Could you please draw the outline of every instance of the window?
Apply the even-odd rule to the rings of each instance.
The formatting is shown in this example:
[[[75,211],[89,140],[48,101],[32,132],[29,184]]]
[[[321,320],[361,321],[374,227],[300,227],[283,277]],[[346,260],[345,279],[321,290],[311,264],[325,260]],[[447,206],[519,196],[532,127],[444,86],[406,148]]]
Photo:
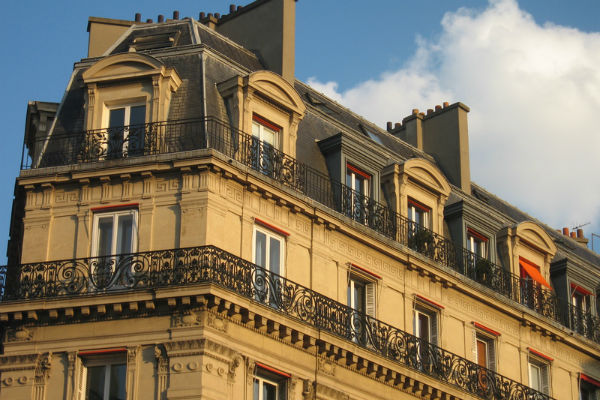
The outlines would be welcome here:
[[[430,208],[416,201],[409,198],[408,201],[408,214],[407,212],[408,219],[419,227],[426,228],[430,228]]]
[[[285,373],[258,363],[257,366],[253,382],[253,400],[285,400],[287,397],[286,393],[287,389],[287,379],[291,376]]]
[[[96,356],[82,357],[82,361],[84,368],[84,374],[82,377],[82,392],[85,393],[85,400],[126,400],[126,358],[124,352],[118,355]]]
[[[92,257],[101,257],[132,253],[136,251],[137,245],[137,210],[121,210],[121,211],[94,213],[93,234]]]
[[[110,212],[95,213],[93,222],[92,243],[91,257],[98,257],[93,261],[90,279],[95,289],[105,289],[125,284],[126,276],[120,273],[129,268],[129,257],[122,256],[137,251],[137,210],[130,209]]]
[[[255,225],[254,232],[254,238],[253,259],[255,264],[263,269],[257,269],[253,283],[256,294],[256,300],[267,303],[276,308],[279,303],[278,295],[281,294],[281,287],[283,283],[280,278],[284,273],[284,250],[285,242],[283,237],[271,231]]]
[[[277,154],[276,150],[279,148],[280,132],[281,128],[256,115],[253,115],[252,126],[252,141],[250,150],[250,154],[253,168],[267,175],[271,175],[275,170],[275,163]]]
[[[418,340],[417,340],[415,349],[420,368],[426,369],[432,365],[434,354],[433,350],[429,344],[437,345],[438,325],[438,313],[434,310],[420,304],[415,304],[414,313],[414,334]]]
[[[479,257],[487,258],[487,249],[488,239],[474,230],[468,227],[467,232],[467,250]]]
[[[478,381],[480,389],[486,390],[489,385],[489,380],[494,378],[488,376],[488,370],[495,371],[496,369],[496,363],[495,356],[496,352],[495,345],[495,338],[477,331],[475,334],[475,352],[477,365],[485,369],[478,370]]]
[[[591,297],[592,293],[584,288],[574,283],[570,283],[571,303],[570,311],[571,329],[572,329],[581,334],[587,334],[586,329],[589,329],[586,323],[586,319],[591,311],[590,304],[591,306]]]
[[[346,187],[344,191],[342,202],[342,208],[345,214],[354,220],[365,223],[368,215],[367,210],[368,202],[367,197],[369,197],[371,192],[371,175],[348,163],[346,164]]]
[[[130,156],[142,155],[144,148],[145,125],[146,115],[146,104],[137,105],[128,105],[112,107],[108,107],[108,121],[106,154],[106,158],[112,159]]]
[[[549,394],[549,364],[545,361],[536,357],[530,356],[528,364],[529,380],[529,385],[532,389],[536,390],[545,394]]]
[[[521,257],[519,258],[521,283],[521,303],[534,310],[541,310],[545,305],[547,293],[547,289],[551,289],[550,284],[545,280],[541,274],[540,267]]]
[[[585,374],[580,373],[579,379],[580,393],[580,400],[600,400],[600,381],[597,380]]]

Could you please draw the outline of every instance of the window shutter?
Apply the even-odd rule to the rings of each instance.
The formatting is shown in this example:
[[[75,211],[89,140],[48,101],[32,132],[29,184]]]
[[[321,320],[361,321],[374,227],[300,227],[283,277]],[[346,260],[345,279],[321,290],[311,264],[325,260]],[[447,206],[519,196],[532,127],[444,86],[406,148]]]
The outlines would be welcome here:
[[[439,315],[436,313],[431,313],[430,316],[430,333],[431,343],[437,345],[438,345],[438,319]]]
[[[376,314],[376,308],[375,283],[370,283],[365,285],[366,308],[365,309],[367,315],[375,318]]]
[[[497,370],[496,369],[496,354],[495,356],[496,350],[496,341],[494,340],[489,340],[488,343],[488,364],[487,368],[493,371]]]
[[[549,374],[550,370],[548,365],[544,365],[541,369],[541,392],[545,394],[549,394]]]
[[[477,339],[477,335],[476,330],[473,330],[472,335],[472,349],[473,359],[476,364],[478,361]]]

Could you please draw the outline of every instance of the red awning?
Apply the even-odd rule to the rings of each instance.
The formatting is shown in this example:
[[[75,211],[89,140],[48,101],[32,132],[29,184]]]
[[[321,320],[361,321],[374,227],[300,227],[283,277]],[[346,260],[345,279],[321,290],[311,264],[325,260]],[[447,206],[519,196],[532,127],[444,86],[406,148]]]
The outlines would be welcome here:
[[[595,379],[588,376],[583,373],[580,373],[580,378],[585,381],[598,387],[600,387],[600,382]]]
[[[578,292],[585,296],[593,295],[592,292],[589,291],[574,283],[571,283],[570,285],[573,290],[573,292]]]
[[[552,289],[549,283],[544,279],[539,270],[535,265],[527,263],[527,262],[522,259],[519,261],[520,265],[530,278],[536,282],[551,289]]]

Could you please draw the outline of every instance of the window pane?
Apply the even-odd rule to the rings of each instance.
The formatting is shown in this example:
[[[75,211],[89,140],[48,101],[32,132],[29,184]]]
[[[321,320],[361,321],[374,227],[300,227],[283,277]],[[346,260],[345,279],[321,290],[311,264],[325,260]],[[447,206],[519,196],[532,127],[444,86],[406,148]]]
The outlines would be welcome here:
[[[113,225],[113,216],[103,217],[98,219],[98,247],[97,256],[106,256],[112,254],[112,247]]]
[[[117,247],[117,253],[122,254],[131,253],[133,249],[132,248],[133,215],[129,214],[130,215],[122,215],[118,217]]]
[[[106,366],[98,366],[94,367],[88,367],[87,370],[86,396],[86,400],[104,400],[104,394]]]
[[[125,109],[123,108],[117,108],[119,109],[114,109],[110,110],[109,119],[109,128],[120,127],[124,126],[125,116]]]
[[[428,316],[424,314],[419,312],[418,314],[417,312],[417,321],[418,327],[417,336],[421,339],[426,340],[424,341],[429,341],[429,318]]]
[[[132,125],[144,124],[145,123],[145,119],[146,109],[145,105],[141,105],[143,106],[137,106],[131,107],[129,124]]]
[[[259,395],[260,395],[259,390],[260,392],[260,382],[255,377],[254,381],[253,390],[253,400],[260,400]]]
[[[365,310],[365,285],[359,282],[355,282],[354,289],[355,292],[354,295],[355,302],[354,307],[357,311],[362,312],[366,311]]]
[[[269,261],[270,262],[269,269],[272,273],[281,274],[280,267],[280,254],[281,256],[280,247],[280,241],[274,238],[270,238]]]
[[[266,236],[263,232],[256,231],[255,257],[255,264],[261,267],[266,267]]]
[[[265,126],[262,126],[262,135],[261,140],[273,146],[277,145],[276,141],[277,137],[277,132]]]
[[[353,173],[349,170],[347,170],[346,179],[346,186],[353,188]]]
[[[478,365],[488,368],[487,355],[487,345],[484,341],[478,340],[477,341],[477,361]]]
[[[252,126],[252,135],[260,139],[260,125],[255,121],[253,121]]]
[[[263,382],[263,400],[277,400],[277,386],[268,382]]]
[[[126,364],[112,364],[110,372],[110,387],[109,400],[126,400]]]
[[[529,364],[529,369],[530,387],[534,389],[539,391],[540,389],[540,382],[541,384],[540,375],[540,368],[535,365],[531,364]]]

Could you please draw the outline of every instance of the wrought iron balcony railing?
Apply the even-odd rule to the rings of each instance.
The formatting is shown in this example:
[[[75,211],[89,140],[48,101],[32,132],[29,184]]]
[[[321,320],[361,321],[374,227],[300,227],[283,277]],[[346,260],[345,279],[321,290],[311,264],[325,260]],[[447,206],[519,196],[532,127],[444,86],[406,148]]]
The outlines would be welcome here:
[[[381,356],[484,399],[531,400],[549,400],[549,396],[418,338],[413,335],[367,315],[303,286],[213,246],[197,247],[136,253],[107,257],[89,258],[25,264],[11,270],[10,281],[5,294],[5,299],[43,299],[77,295],[91,295],[132,290],[154,289],[208,283],[217,285],[248,299],[255,301],[280,312],[286,317],[293,318],[347,340]]]
[[[29,152],[23,156],[22,169],[37,168],[177,152],[211,148],[344,215],[395,241],[399,242],[441,264],[451,268],[473,280],[501,294],[526,306],[540,314],[558,322],[595,341],[600,343],[600,320],[591,314],[573,310],[567,302],[559,300],[554,293],[514,275],[497,265],[461,248],[457,249],[452,242],[440,235],[407,219],[388,207],[366,196],[304,164],[250,135],[232,128],[228,124],[213,118],[162,122],[54,136],[29,144]]]

